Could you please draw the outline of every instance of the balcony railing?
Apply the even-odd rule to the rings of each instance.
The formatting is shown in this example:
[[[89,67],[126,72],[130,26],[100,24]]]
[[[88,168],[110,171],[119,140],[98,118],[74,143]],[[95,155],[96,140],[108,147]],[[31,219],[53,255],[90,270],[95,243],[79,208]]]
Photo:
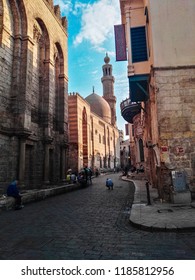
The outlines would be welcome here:
[[[124,119],[129,123],[133,123],[133,117],[141,112],[141,103],[139,102],[131,102],[131,101],[128,97],[127,99],[121,102],[120,106],[121,110],[121,114]]]

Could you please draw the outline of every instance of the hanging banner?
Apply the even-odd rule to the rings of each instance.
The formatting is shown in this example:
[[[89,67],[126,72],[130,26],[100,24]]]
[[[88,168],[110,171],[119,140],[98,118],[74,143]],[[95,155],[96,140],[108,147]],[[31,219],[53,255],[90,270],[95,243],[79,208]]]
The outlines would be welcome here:
[[[116,57],[116,61],[126,61],[127,59],[126,43],[125,32],[125,25],[123,24],[119,25],[115,25],[114,27],[115,37],[115,41]]]

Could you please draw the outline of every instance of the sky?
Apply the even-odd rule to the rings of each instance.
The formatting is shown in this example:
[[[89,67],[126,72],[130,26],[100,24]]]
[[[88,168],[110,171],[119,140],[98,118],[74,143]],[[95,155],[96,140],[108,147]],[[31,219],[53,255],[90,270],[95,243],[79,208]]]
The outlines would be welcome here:
[[[103,87],[101,81],[103,74],[102,69],[102,65],[105,64],[104,59],[107,53],[110,58],[110,64],[112,64],[113,70],[113,75],[115,78],[114,89],[114,93],[117,99],[116,107],[117,119],[117,125],[119,129],[125,131],[125,120],[122,118],[120,110],[120,102],[128,97],[127,62],[116,62],[115,49],[114,26],[121,23],[119,0],[92,0],[88,1],[84,0],[54,0],[55,5],[60,5],[62,16],[66,16],[68,20],[68,77],[69,79],[68,92],[77,92],[84,98],[91,94],[94,86],[95,93],[101,96],[103,95]]]

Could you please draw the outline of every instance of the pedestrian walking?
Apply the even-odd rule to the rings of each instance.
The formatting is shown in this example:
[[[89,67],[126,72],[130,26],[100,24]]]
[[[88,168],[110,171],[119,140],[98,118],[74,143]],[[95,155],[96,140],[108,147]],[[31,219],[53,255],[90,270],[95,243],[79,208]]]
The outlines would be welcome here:
[[[106,186],[109,190],[113,190],[114,183],[113,183],[112,179],[108,178],[107,178],[106,182]]]
[[[86,185],[88,182],[88,175],[89,177],[88,171],[88,167],[86,165],[84,168],[85,175]]]
[[[90,184],[92,184],[92,172],[91,168],[88,168],[88,175]]]
[[[89,169],[86,165],[84,168],[86,181],[87,184],[92,184],[92,172],[90,167]]]

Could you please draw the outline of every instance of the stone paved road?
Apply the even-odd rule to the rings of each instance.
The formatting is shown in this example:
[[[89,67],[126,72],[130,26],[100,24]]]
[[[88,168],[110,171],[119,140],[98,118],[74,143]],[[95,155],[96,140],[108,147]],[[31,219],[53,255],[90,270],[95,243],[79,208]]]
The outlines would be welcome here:
[[[105,186],[105,181],[106,177],[102,176],[93,180],[93,185],[87,188],[46,199],[46,200],[26,205],[24,209],[20,211],[10,211],[0,213],[0,259],[5,260],[18,260],[22,259],[29,260],[47,260],[51,259],[56,260],[64,259],[68,260],[85,259],[103,260],[110,259],[136,260],[159,259],[163,260],[172,259],[195,259],[195,232],[178,233],[158,232],[148,232],[139,230],[131,226],[128,219],[133,198],[134,188],[133,184],[120,180],[118,174],[111,175],[115,182],[115,186],[113,191],[108,191]]]

